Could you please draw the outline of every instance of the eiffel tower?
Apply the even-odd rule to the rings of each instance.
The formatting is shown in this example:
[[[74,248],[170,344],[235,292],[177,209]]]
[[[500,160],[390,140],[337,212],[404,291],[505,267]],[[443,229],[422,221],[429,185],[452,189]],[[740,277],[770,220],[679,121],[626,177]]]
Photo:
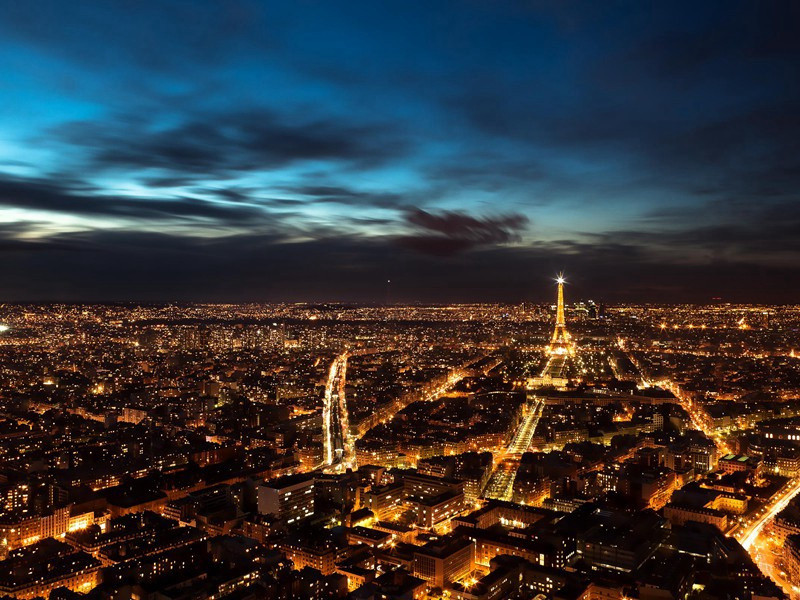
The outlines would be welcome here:
[[[565,281],[563,273],[560,273],[556,280],[558,287],[558,297],[556,319],[555,327],[548,350],[549,354],[572,354],[574,351],[574,344],[569,333],[566,328],[565,319],[563,288]]]

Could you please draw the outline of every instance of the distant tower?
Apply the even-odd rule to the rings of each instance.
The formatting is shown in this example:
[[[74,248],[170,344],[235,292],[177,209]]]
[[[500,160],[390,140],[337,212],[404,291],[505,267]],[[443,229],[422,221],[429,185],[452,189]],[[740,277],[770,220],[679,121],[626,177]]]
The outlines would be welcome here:
[[[574,350],[574,346],[570,335],[566,329],[563,290],[565,280],[562,272],[557,278],[556,281],[558,285],[558,294],[556,320],[555,328],[547,351],[551,354],[572,354]]]

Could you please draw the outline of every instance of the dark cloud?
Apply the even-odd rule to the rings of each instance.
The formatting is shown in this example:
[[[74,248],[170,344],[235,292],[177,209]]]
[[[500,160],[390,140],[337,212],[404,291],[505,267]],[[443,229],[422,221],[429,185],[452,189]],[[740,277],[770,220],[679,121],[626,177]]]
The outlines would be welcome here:
[[[326,185],[300,185],[298,186],[285,186],[283,190],[294,195],[301,196],[312,202],[333,203],[356,207],[398,208],[410,202],[409,196],[388,192],[367,192],[342,186]]]
[[[135,198],[128,196],[115,196],[77,182],[41,180],[5,177],[0,179],[0,206],[69,214],[86,217],[105,217],[147,220],[160,223],[172,220],[206,221],[213,225],[249,224],[254,225],[268,221],[270,215],[261,208],[250,205],[233,205],[195,198]]]
[[[76,122],[60,126],[50,133],[71,147],[83,147],[88,153],[88,167],[98,170],[124,172],[150,169],[169,174],[151,179],[157,186],[183,180],[230,177],[237,173],[283,167],[302,161],[332,161],[364,168],[402,155],[408,149],[408,139],[393,126],[355,122],[329,117],[296,118],[265,109],[254,109],[194,116],[177,125],[166,127],[142,119],[121,117],[114,121],[92,122]]]
[[[439,213],[433,213],[416,208],[405,212],[406,223],[416,231],[413,235],[400,236],[397,240],[400,245],[428,254],[445,256],[483,246],[508,243],[519,240],[521,231],[527,227],[529,220],[524,215],[514,214],[495,217],[475,217],[461,212],[447,211]]]

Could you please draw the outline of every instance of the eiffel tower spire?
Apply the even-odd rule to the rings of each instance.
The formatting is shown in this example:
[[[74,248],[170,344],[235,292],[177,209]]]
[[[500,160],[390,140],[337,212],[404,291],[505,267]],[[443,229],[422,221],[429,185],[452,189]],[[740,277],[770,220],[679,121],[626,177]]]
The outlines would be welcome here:
[[[556,322],[555,327],[548,350],[550,354],[559,354],[572,353],[574,350],[574,345],[566,328],[564,302],[563,288],[565,280],[563,273],[560,273],[556,280],[558,287]]]

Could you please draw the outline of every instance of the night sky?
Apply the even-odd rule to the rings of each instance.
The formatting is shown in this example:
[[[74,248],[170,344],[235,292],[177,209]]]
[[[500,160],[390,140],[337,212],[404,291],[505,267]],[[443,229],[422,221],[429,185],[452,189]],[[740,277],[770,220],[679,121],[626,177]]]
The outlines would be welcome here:
[[[0,1],[0,301],[304,301],[445,302],[546,300],[554,296],[553,276],[563,269],[569,278],[568,297],[607,301],[712,301],[797,302],[800,290],[800,2],[649,2],[329,1],[95,1]]]

